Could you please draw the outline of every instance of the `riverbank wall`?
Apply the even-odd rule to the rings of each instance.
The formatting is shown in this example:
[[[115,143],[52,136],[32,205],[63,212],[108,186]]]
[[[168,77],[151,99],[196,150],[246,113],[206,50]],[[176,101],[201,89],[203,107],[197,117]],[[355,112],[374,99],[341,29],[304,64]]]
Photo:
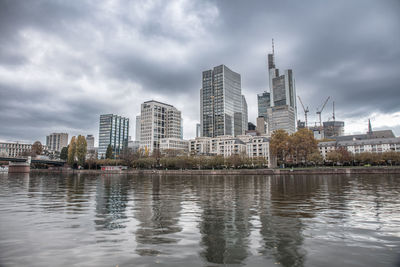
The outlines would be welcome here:
[[[337,168],[331,167],[333,168],[316,168],[294,169],[234,169],[212,170],[149,170],[133,169],[118,171],[85,170],[76,170],[63,168],[59,169],[31,169],[31,173],[70,173],[93,174],[121,174],[144,175],[180,175],[184,176],[199,175],[253,175],[303,175],[326,174],[400,174],[400,167],[369,167]]]

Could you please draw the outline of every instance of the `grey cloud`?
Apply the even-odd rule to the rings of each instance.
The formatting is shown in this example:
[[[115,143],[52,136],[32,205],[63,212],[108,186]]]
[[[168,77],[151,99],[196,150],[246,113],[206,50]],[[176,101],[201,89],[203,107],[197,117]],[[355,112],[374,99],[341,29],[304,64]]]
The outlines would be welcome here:
[[[183,106],[183,112],[191,120],[198,120],[198,103],[174,103],[179,99],[198,99],[198,91],[201,86],[201,71],[220,64],[225,64],[242,75],[242,86],[246,93],[249,109],[250,121],[254,121],[258,111],[255,105],[256,94],[267,89],[266,54],[271,51],[271,38],[275,38],[277,66],[281,69],[292,68],[295,73],[297,92],[313,111],[329,95],[336,101],[337,117],[343,120],[364,117],[371,113],[391,113],[400,111],[398,103],[400,78],[400,1],[336,1],[332,2],[310,1],[304,2],[292,1],[188,1],[184,14],[190,14],[189,19],[173,25],[174,14],[167,12],[162,1],[156,2],[149,10],[135,5],[141,2],[121,1],[115,6],[106,8],[96,1],[5,1],[0,2],[0,122],[3,126],[0,131],[0,139],[38,139],[58,128],[74,131],[81,129],[96,134],[99,113],[128,111],[120,105],[130,106],[132,99],[141,99],[148,95],[138,96],[134,85],[138,85],[149,95],[160,95],[171,104]],[[66,82],[56,83],[57,88],[39,88],[47,86],[43,82],[29,85],[18,83],[18,76],[12,84],[1,80],[1,70],[13,68],[19,70],[28,66],[32,67],[32,58],[41,54],[44,58],[34,67],[44,73],[49,69]],[[31,42],[21,35],[26,29],[39,33],[48,51],[27,50]],[[105,95],[89,87],[94,85],[103,85],[112,93]],[[152,43],[146,54],[136,47],[135,43],[144,44]],[[212,20],[206,11],[214,5],[219,14]],[[194,125],[186,125],[184,131],[189,138],[194,135]],[[167,45],[174,46],[179,59],[168,54]],[[132,123],[139,107],[136,102],[137,107],[133,107],[129,110]],[[150,56],[152,52],[166,54],[163,60]],[[190,23],[193,18],[198,20],[193,27]],[[331,107],[327,107],[325,117],[330,111]],[[44,103],[42,108],[34,103]],[[74,95],[64,93],[72,90]],[[299,119],[303,115],[299,108]],[[119,96],[128,94],[126,99]],[[116,99],[109,99],[111,94]]]

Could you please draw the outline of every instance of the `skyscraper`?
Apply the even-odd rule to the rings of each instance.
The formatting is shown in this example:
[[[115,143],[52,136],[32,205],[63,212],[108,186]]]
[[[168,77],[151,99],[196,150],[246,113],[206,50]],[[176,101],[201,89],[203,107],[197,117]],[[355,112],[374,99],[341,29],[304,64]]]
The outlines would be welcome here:
[[[267,117],[268,129],[270,133],[281,128],[289,133],[294,133],[296,130],[296,118],[297,114],[296,93],[294,83],[293,73],[291,69],[285,70],[284,75],[279,75],[279,70],[275,66],[274,44],[272,47],[272,54],[268,54],[269,83],[270,91],[270,105],[267,109]],[[268,98],[266,94],[264,98]]]
[[[239,74],[231,70],[224,65],[219,65],[210,70],[203,71],[202,78],[202,87],[200,90],[200,119],[202,132],[202,136],[207,137],[214,137],[224,135],[236,135],[243,134],[247,128],[243,126],[247,116],[242,113],[247,113],[247,105],[244,97],[241,93],[241,78]]]
[[[99,135],[99,139],[98,158],[105,158],[108,145],[111,145],[114,158],[118,158],[123,149],[127,147],[129,131],[129,118],[127,118],[112,114],[105,114],[100,116]]]
[[[160,140],[163,138],[170,138],[181,139],[182,135],[182,131],[181,124],[182,121],[181,116],[181,112],[171,105],[156,101],[153,100],[145,102],[141,105],[141,121],[140,144],[140,148],[144,149],[152,153],[156,149],[160,149]]]
[[[248,128],[248,109],[247,102],[244,95],[242,95],[242,123],[241,134],[244,134],[245,132]]]
[[[258,109],[258,117],[264,117],[266,120],[267,116],[267,111],[270,106],[271,106],[270,93],[268,92],[264,92],[262,93],[257,95]]]

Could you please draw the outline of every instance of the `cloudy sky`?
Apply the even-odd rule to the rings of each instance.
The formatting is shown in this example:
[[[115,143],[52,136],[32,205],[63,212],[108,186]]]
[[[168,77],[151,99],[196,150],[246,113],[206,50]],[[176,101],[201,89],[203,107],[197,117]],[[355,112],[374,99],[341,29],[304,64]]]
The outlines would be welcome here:
[[[82,134],[94,134],[97,140],[99,115],[110,112],[131,118],[131,135],[134,136],[135,116],[139,113],[141,102],[153,99],[174,105],[183,112],[185,138],[195,137],[195,125],[199,120],[199,93],[202,71],[223,63],[242,75],[242,89],[249,105],[249,121],[255,122],[257,114],[257,93],[267,90],[267,53],[271,53],[271,38],[275,39],[276,66],[281,69],[293,68],[296,81],[297,93],[310,108],[309,121],[316,121],[316,109],[329,95],[335,101],[336,119],[345,121],[347,133],[366,132],[369,117],[374,129],[392,128],[400,136],[400,0],[352,1],[343,0],[329,1],[244,1],[234,0],[192,1],[188,0],[150,1],[44,1],[0,0],[0,140],[45,141],[45,136],[52,132],[67,132],[71,135]],[[322,116],[327,120],[332,114],[332,102],[329,102]],[[298,115],[302,120],[304,116],[299,108]]]

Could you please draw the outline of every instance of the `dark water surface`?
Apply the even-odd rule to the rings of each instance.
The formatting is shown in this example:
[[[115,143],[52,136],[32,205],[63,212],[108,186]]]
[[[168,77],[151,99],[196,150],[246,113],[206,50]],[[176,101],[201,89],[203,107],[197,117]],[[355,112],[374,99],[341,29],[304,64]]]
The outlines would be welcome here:
[[[89,175],[27,174],[0,174],[0,266],[205,266],[400,266],[400,177],[395,175],[331,176],[229,176],[224,177],[208,176],[177,177],[169,176]]]

